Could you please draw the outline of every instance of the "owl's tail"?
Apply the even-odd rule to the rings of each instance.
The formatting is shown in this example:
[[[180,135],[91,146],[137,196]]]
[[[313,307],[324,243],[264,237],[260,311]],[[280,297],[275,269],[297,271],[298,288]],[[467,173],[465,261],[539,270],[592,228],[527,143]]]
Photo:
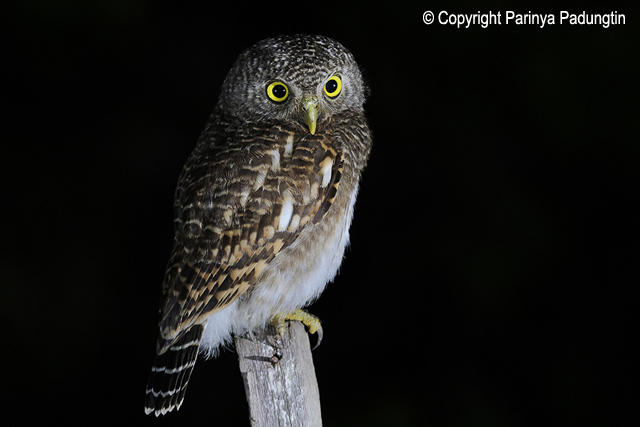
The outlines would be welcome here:
[[[146,387],[145,408],[146,415],[155,412],[156,416],[163,415],[175,409],[179,409],[184,399],[187,385],[197,358],[200,342],[204,329],[203,325],[194,325],[182,337],[163,354],[157,355]]]

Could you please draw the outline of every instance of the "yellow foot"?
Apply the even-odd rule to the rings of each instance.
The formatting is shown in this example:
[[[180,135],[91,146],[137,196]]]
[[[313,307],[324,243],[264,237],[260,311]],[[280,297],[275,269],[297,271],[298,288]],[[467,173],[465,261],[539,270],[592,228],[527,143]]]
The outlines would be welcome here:
[[[286,327],[285,320],[297,320],[303,323],[311,334],[317,333],[318,337],[317,343],[313,349],[317,348],[320,344],[323,338],[323,331],[320,320],[319,318],[302,309],[296,309],[295,311],[285,314],[280,313],[274,316],[271,320],[271,324],[276,328],[279,335],[283,336],[286,331]]]

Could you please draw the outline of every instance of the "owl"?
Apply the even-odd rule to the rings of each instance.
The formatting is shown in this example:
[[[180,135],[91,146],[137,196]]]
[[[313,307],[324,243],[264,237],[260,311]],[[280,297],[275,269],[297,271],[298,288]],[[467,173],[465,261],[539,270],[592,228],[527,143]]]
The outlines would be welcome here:
[[[174,213],[175,240],[163,282],[156,358],[146,390],[145,412],[159,415],[180,408],[198,353],[211,358],[236,335],[245,334],[271,323],[282,325],[285,319],[303,320],[310,332],[321,331],[317,319],[302,309],[318,298],[328,282],[333,280],[343,259],[362,171],[367,162],[372,144],[371,135],[363,110],[367,90],[359,68],[351,53],[335,40],[318,35],[287,35],[263,40],[241,54],[225,78],[218,101],[181,173],[175,194]]]

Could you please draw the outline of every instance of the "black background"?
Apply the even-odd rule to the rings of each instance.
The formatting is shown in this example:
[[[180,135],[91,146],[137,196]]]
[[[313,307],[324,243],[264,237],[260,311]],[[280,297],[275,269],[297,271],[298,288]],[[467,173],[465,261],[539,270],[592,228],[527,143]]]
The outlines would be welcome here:
[[[211,425],[248,425],[248,412],[235,352],[227,351],[218,360],[197,363],[182,410],[160,419],[143,415],[143,394],[155,347],[159,287],[172,243],[172,199],[178,174],[217,98],[223,78],[239,53],[260,39],[283,33],[320,33],[337,39],[356,55],[372,90],[366,109],[374,135],[374,149],[363,179],[352,231],[352,245],[340,274],[311,310],[323,320],[326,341],[314,353],[325,426],[461,426],[618,425],[636,416],[638,401],[638,359],[629,351],[637,343],[638,225],[638,8],[636,4],[513,5],[507,2],[413,2],[381,4],[316,1],[256,6],[239,2],[226,8],[130,0],[126,1],[17,1],[3,14],[2,213],[3,220],[2,295],[0,299],[3,333],[2,357],[3,421],[74,420],[90,423],[123,421],[154,425],[201,422]],[[625,14],[627,24],[609,27],[559,25],[548,26],[504,24],[506,10],[559,15],[560,11]],[[421,22],[424,10],[464,13],[502,11],[503,25],[468,29]]]

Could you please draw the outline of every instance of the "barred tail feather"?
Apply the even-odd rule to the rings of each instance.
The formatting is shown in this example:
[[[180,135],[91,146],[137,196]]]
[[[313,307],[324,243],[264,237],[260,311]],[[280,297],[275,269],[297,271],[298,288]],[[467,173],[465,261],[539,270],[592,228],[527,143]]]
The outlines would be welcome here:
[[[203,325],[195,325],[188,330],[185,335],[181,338],[164,353],[157,356],[146,388],[145,411],[148,415],[154,411],[156,416],[163,415],[175,409],[179,409],[183,401],[187,385],[197,358],[200,342],[204,329]]]

